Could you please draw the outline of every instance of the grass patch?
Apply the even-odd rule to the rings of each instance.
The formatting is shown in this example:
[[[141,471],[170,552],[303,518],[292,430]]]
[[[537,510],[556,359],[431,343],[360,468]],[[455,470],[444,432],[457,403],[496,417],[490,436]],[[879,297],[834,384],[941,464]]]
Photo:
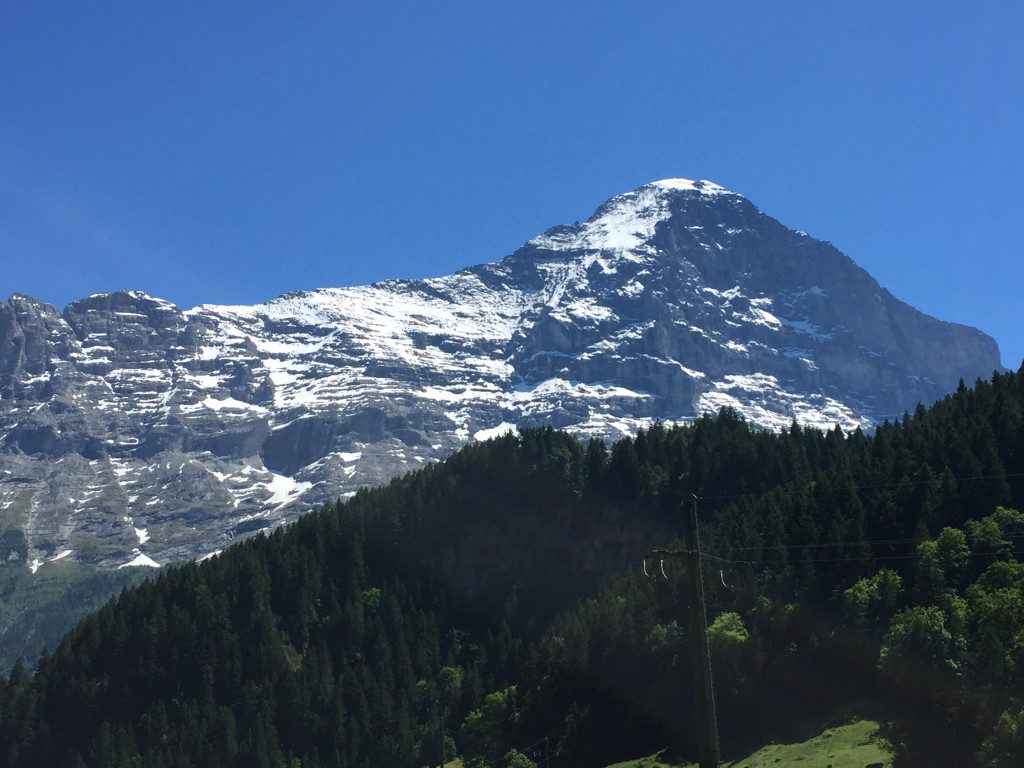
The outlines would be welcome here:
[[[760,749],[747,758],[722,764],[728,768],[779,768],[783,766],[798,766],[805,768],[862,768],[877,762],[888,768],[892,765],[889,746],[878,733],[878,723],[868,720],[859,720],[846,725],[830,728],[804,742],[789,744],[771,744]],[[615,764],[607,768],[697,768],[693,763],[683,766],[661,762],[659,754]]]
[[[64,635],[86,616],[100,607],[125,587],[136,584],[152,574],[148,568],[129,568],[113,571],[100,569],[68,560],[44,563],[34,575],[24,566],[0,566],[0,672],[6,674],[17,659],[23,659],[31,668],[44,648],[54,649]]]

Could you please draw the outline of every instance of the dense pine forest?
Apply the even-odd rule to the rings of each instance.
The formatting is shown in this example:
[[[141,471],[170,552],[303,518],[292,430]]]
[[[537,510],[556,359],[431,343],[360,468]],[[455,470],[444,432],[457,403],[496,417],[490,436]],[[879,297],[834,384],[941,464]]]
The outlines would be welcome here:
[[[723,751],[733,755],[769,739],[791,737],[837,713],[855,711],[885,720],[900,765],[1016,766],[1024,764],[1024,520],[1024,401],[1024,370],[997,375],[868,434],[791,428],[778,435],[755,429],[727,410],[684,427],[655,427],[610,446],[544,428],[471,445],[445,461],[307,515],[295,524],[237,545],[207,562],[183,564],[126,591],[78,626],[30,672],[19,663],[0,684],[0,764],[7,766],[269,766],[418,767],[461,756],[470,768],[527,766],[540,755],[556,766],[598,766],[665,748],[681,759],[694,754],[693,661],[687,654],[689,589],[669,563],[665,578],[649,579],[639,566],[651,548],[676,544],[691,496],[699,497],[713,664]]]

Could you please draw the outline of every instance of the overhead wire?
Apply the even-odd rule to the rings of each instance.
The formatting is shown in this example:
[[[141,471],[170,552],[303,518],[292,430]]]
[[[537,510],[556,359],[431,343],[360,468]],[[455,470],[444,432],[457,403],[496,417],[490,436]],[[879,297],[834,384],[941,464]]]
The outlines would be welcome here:
[[[838,492],[853,489],[859,490],[865,489],[893,488],[907,485],[912,486],[929,485],[934,483],[935,479],[930,480],[905,480],[887,483],[852,483],[835,486],[823,486],[817,485],[812,481],[803,486],[795,487],[790,487],[785,484],[766,489],[762,491],[733,494],[714,494],[700,497],[700,501],[711,500],[737,499],[761,497],[778,490],[788,490],[794,493],[802,491],[807,491],[815,493]],[[1009,473],[1007,474],[967,476],[963,477],[952,476],[956,483],[998,479],[1024,478],[1024,473]],[[942,475],[938,474],[936,478],[941,479]]]
[[[781,564],[793,564],[839,562],[868,562],[880,560],[909,560],[922,557],[916,553],[907,555],[889,555],[879,554],[871,556],[856,557],[810,558],[795,560],[786,560]],[[766,560],[748,560],[744,559],[732,560],[718,557],[701,552],[700,557],[711,559],[721,563],[732,565],[778,565],[780,561]],[[986,552],[970,552],[962,555],[967,558],[987,556],[1024,555],[1024,550],[999,550]]]
[[[780,550],[826,548],[838,548],[860,546],[915,544],[935,540],[918,537],[909,537],[907,538],[872,540],[856,540],[836,542],[792,544],[782,545],[754,545],[747,547],[732,547],[728,548],[710,547],[711,551],[722,553],[762,550]],[[1005,538],[1017,538],[1024,537],[1024,530],[999,534]]]

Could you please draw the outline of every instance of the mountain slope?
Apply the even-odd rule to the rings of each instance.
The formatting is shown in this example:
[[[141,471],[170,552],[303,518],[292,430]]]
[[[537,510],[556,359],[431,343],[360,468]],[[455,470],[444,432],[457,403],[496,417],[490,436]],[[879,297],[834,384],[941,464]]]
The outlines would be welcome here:
[[[723,764],[723,768],[775,768],[780,765],[787,766],[797,764],[837,768],[863,768],[869,764],[889,768],[892,764],[889,746],[878,733],[878,724],[870,721],[856,721],[851,723],[831,727],[809,739],[799,743],[769,745],[742,759]],[[648,757],[615,764],[605,768],[698,768],[693,764],[682,766],[672,766],[659,760],[657,754]]]
[[[755,430],[729,412],[678,428],[653,427],[608,448],[546,428],[465,447],[448,459],[236,546],[210,561],[172,567],[112,602],[71,632],[30,680],[19,666],[0,686],[0,760],[12,767],[75,765],[309,766],[405,766],[437,763],[443,729],[449,758],[457,747],[470,766],[499,764],[510,749],[548,739],[557,765],[592,768],[662,749],[677,763],[693,754],[692,661],[686,607],[692,595],[668,564],[668,579],[645,579],[638,564],[654,544],[672,546],[684,500],[701,495],[707,553],[741,562],[708,562],[709,636],[724,753],[740,756],[769,741],[794,742],[857,701],[870,700],[880,720],[895,720],[890,734],[904,765],[1019,765],[1024,679],[1020,674],[1023,514],[998,507],[1024,500],[1024,371],[981,383],[870,436],[796,428],[777,434]]]
[[[27,534],[33,568],[60,555],[105,566],[158,563],[216,552],[234,539],[292,518],[301,510],[443,457],[460,445],[514,428],[548,424],[582,434],[618,438],[654,421],[687,420],[728,405],[759,425],[779,430],[794,420],[813,426],[864,426],[936,399],[957,385],[1000,367],[996,343],[976,330],[935,320],[898,301],[832,245],[786,228],[741,196],[710,183],[670,178],[610,199],[585,222],[552,228],[502,260],[443,277],[291,294],[253,307],[203,306],[187,311],[135,291],[98,295],[73,303],[62,312],[22,295],[0,305],[0,524]]]

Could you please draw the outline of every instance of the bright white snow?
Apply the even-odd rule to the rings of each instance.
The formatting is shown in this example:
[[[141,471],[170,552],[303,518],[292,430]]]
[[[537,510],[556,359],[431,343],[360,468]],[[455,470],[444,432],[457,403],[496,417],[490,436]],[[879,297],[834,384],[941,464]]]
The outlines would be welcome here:
[[[492,428],[480,430],[474,433],[474,440],[480,442],[492,439],[510,433],[517,434],[518,432],[516,425],[507,422],[504,422]]]
[[[142,567],[161,568],[160,564],[148,556],[135,549],[135,557],[131,560],[117,567],[119,568],[132,567]]]
[[[299,481],[284,475],[271,473],[271,480],[263,485],[270,492],[270,496],[266,499],[265,503],[270,506],[281,506],[294,500],[311,487],[313,483]]]

